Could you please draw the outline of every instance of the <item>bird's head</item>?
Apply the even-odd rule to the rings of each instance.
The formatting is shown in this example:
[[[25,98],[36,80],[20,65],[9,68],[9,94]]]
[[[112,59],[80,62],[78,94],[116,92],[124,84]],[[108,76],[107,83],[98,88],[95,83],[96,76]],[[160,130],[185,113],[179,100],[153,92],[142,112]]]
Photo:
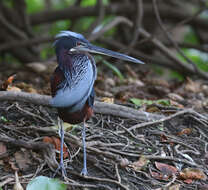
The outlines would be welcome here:
[[[56,36],[56,40],[54,43],[56,50],[56,54],[58,55],[60,50],[63,49],[67,50],[69,53],[76,52],[84,52],[100,54],[112,57],[119,59],[136,63],[144,64],[143,62],[130,56],[120,53],[116,52],[100,47],[96,46],[92,44],[87,40],[86,40],[84,36],[78,33],[73,32],[69,31],[62,31],[57,35]]]

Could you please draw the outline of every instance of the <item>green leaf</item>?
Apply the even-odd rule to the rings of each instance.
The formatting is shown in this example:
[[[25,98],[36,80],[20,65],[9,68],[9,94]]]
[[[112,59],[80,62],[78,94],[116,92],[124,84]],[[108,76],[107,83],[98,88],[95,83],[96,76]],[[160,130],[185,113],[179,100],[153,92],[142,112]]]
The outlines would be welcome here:
[[[30,182],[27,186],[26,190],[65,190],[67,189],[67,185],[65,184],[61,181],[57,179],[54,179],[43,176],[38,176],[40,177],[37,177]]]
[[[194,44],[199,44],[199,39],[198,39],[196,34],[195,33],[193,29],[192,31],[191,27],[187,33],[184,38],[184,42]]]
[[[95,6],[97,1],[95,0],[86,0],[81,2],[81,6],[85,7],[90,6]],[[108,5],[109,4],[109,0],[102,0],[102,2],[104,5]]]
[[[2,117],[1,115],[0,120],[4,122],[8,122],[8,121],[3,115]]]
[[[156,103],[159,104],[166,106],[169,106],[170,105],[170,101],[169,100],[161,99],[159,100],[157,100]]]
[[[150,100],[147,100],[135,98],[131,98],[130,101],[137,106],[141,106],[145,104],[148,105],[155,104],[153,103],[160,104],[165,106],[169,106],[170,105],[170,101],[168,100],[162,99],[154,101]]]
[[[99,61],[106,65],[108,67],[118,76],[121,81],[125,80],[124,79],[124,77],[118,68],[113,65],[107,61],[103,59],[100,55],[99,55],[95,56],[96,63],[98,61]]]
[[[118,76],[121,81],[125,80],[124,79],[124,77],[118,68],[113,65],[107,61],[106,60],[102,60],[103,64],[104,64],[108,67]]]
[[[27,10],[28,13],[33,13],[38,12],[42,10],[43,10],[44,6],[44,1],[40,0],[26,0]]]
[[[92,6],[96,4],[96,0],[86,0],[88,1],[83,1],[81,2],[81,6],[86,7],[88,6]]]
[[[74,31],[76,31],[82,33],[81,31],[86,31],[95,20],[95,17],[89,16],[81,18],[76,22],[76,24],[74,26]]]
[[[137,106],[141,106],[145,104],[150,105],[154,103],[153,101],[149,100],[139,99],[135,98],[131,98],[130,101]]]

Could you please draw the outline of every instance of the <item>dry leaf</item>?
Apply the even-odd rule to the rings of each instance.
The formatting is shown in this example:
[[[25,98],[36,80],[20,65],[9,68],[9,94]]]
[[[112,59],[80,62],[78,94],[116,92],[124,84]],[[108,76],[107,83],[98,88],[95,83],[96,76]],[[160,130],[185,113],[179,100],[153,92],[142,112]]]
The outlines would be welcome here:
[[[183,183],[190,184],[194,181],[191,179],[187,179],[183,181],[185,182]]]
[[[163,180],[167,181],[169,178],[169,176],[161,174],[162,173],[154,172],[150,171],[151,176],[154,178],[159,180]]]
[[[14,160],[15,159],[10,158],[12,159],[9,159],[8,163],[10,163],[4,166],[7,166],[3,169],[7,170],[10,170],[11,169],[15,171],[18,171],[19,169],[16,164]],[[8,168],[8,166],[9,166],[9,167]]]
[[[176,175],[178,172],[177,168],[173,166],[166,164],[158,162],[155,162],[155,164],[156,168],[162,172],[164,174],[170,176]]]
[[[160,78],[159,79],[157,78],[152,78],[150,82],[149,80],[150,83],[156,86],[161,86],[162,87],[169,88],[170,86],[171,85],[167,82],[168,81]]]
[[[27,150],[23,149],[21,150],[14,153],[16,154],[14,154],[17,165],[19,169],[23,171],[28,171],[26,170],[30,169],[30,164],[31,166],[32,162],[29,155]]]
[[[169,140],[168,137],[163,134],[160,135],[161,142],[166,142],[170,144],[172,146],[175,144]]]
[[[11,76],[6,80],[4,81],[1,87],[3,90],[7,90],[8,86],[11,84],[12,84],[13,81],[16,76],[16,74]]]
[[[102,99],[101,97],[101,101],[106,103],[110,103],[113,104],[114,102],[114,98],[103,97]]]
[[[43,142],[52,144],[56,147],[54,148],[60,152],[61,146],[61,142],[59,138],[55,137],[44,137],[43,140]],[[63,158],[65,159],[69,156],[68,153],[67,148],[64,143],[63,150]]]
[[[10,91],[21,92],[21,89],[17,87],[13,86],[8,86],[7,89],[7,91]]]
[[[149,105],[151,106],[147,106],[145,111],[151,113],[160,113],[161,111],[158,107],[154,105]]]
[[[179,190],[181,185],[180,184],[176,184],[171,186],[167,189],[170,190]]]
[[[134,162],[130,165],[128,166],[131,167],[136,171],[139,171],[145,168],[149,162],[149,161],[145,156],[141,156],[139,160],[136,162]]]
[[[130,163],[128,159],[124,158],[122,160],[121,158],[120,165],[122,168],[126,168]]]
[[[163,134],[160,135],[161,142],[167,142],[168,141],[168,137]]]
[[[7,151],[7,147],[6,147],[5,143],[1,142],[0,143],[0,155],[5,154]]]
[[[45,72],[47,70],[47,66],[45,64],[37,62],[33,62],[26,65],[28,67],[35,72],[40,73]]]
[[[186,128],[177,133],[178,136],[186,134],[187,135],[191,134],[192,130],[191,128]]]
[[[181,104],[180,104],[177,102],[173,100],[170,100],[170,105],[173,106],[180,108],[184,108],[185,107]]]
[[[175,93],[170,93],[167,95],[171,100],[176,101],[180,101],[178,102],[184,101],[184,98],[181,96]]]
[[[47,136],[43,138],[43,142],[53,144],[53,139],[51,137],[47,137]]]
[[[207,177],[202,170],[194,168],[186,168],[182,170],[179,174],[180,178],[185,180],[189,179],[194,180],[198,179],[202,180],[206,180],[207,178]]]
[[[33,93],[37,93],[37,90],[33,88],[31,84],[23,83],[25,82],[21,82],[17,84],[16,85],[16,86],[26,92]]]
[[[70,124],[66,122],[63,122],[62,125],[65,132],[67,132],[71,131],[76,128],[81,127],[78,125]],[[59,130],[59,126],[58,125],[54,125],[50,127],[49,128],[49,129],[54,128],[52,129]]]
[[[202,85],[202,90],[205,95],[208,96],[208,85]]]
[[[200,89],[201,84],[199,82],[195,82],[189,78],[187,76],[187,82],[185,86],[185,90],[189,92],[197,93],[201,91],[201,87]]]
[[[112,87],[114,87],[116,85],[115,80],[111,78],[107,78],[105,81],[106,85],[108,85]]]

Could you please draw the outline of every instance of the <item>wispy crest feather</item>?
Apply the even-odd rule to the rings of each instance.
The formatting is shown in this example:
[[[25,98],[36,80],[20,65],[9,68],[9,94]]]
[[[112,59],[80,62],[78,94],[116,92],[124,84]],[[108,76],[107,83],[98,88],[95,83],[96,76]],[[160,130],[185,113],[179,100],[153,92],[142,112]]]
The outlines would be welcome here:
[[[86,41],[85,37],[81,34],[70,31],[61,31],[60,33],[55,36],[55,43],[54,41],[53,46],[56,46],[56,44],[59,40],[60,38],[65,37],[72,37],[77,38],[81,40]]]
[[[71,37],[71,36],[79,39],[83,39],[81,40],[85,39],[83,35],[81,34],[70,31],[62,31],[58,34],[57,34],[55,38],[57,39],[63,37]]]

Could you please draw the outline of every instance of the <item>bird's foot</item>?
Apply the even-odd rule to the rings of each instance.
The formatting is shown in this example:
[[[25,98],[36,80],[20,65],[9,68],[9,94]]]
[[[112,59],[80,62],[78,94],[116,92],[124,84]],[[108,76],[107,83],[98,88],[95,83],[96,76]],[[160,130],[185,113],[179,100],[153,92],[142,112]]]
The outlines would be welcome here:
[[[67,179],[66,175],[67,177],[66,173],[67,175],[65,167],[63,162],[60,162],[60,163],[53,176],[53,179],[55,177],[59,170],[61,170],[62,177],[65,179],[66,177]]]
[[[83,168],[81,174],[83,176],[87,176],[88,174],[87,168]]]

